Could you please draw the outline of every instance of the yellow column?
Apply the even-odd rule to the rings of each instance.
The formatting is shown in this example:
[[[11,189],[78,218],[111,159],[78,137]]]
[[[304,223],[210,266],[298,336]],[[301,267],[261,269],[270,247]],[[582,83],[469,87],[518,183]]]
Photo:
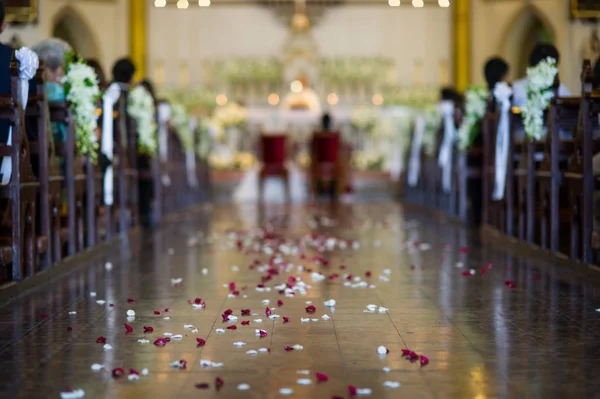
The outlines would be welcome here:
[[[130,25],[130,52],[131,58],[136,67],[137,70],[135,78],[137,80],[143,79],[146,75],[145,71],[146,65],[146,8],[147,0],[130,0],[130,15],[129,21]]]
[[[454,46],[454,82],[457,90],[462,92],[466,89],[470,81],[470,4],[471,0],[452,0],[451,3],[453,10]]]

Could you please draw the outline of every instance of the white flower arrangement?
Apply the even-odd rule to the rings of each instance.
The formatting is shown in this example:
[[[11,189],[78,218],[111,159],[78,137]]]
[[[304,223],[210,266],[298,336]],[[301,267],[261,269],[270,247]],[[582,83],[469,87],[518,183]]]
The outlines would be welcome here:
[[[214,121],[220,126],[224,129],[231,127],[240,127],[244,125],[247,121],[248,117],[246,108],[243,107],[235,103],[231,103],[217,108],[214,113]]]
[[[180,139],[185,150],[194,150],[194,140],[189,124],[189,117],[186,110],[184,106],[180,104],[173,104],[171,108],[171,123],[175,129],[177,134]]]
[[[157,135],[156,110],[153,97],[150,93],[144,86],[138,85],[131,90],[128,97],[127,112],[136,122],[137,126],[138,140],[138,149],[140,153],[153,157],[157,154]]]
[[[480,122],[485,115],[487,106],[487,100],[489,93],[485,87],[479,87],[471,86],[465,93],[466,100],[465,109],[465,114],[462,122],[458,130],[458,142],[460,150],[466,150],[471,146],[475,137],[479,131],[480,127]]]
[[[66,99],[70,105],[73,113],[77,149],[80,154],[89,156],[91,162],[95,163],[97,157],[96,150],[98,146],[96,134],[97,124],[97,118],[96,109],[97,101],[101,93],[98,84],[98,78],[94,69],[86,64],[78,55],[73,52],[69,52],[66,56],[65,61],[65,67],[66,73],[61,82],[64,86]]]
[[[555,59],[548,57],[537,65],[527,69],[527,104],[521,107],[525,132],[528,137],[535,140],[540,140],[545,136],[544,125],[544,112],[548,107],[554,95],[553,87],[558,71],[557,64]]]
[[[424,109],[425,125],[425,129],[422,140],[422,146],[424,151],[427,156],[432,156],[435,152],[437,143],[436,141],[438,132],[440,128],[441,122],[441,116],[437,106],[429,106]]]
[[[350,121],[353,126],[357,129],[369,135],[375,127],[379,116],[376,108],[372,107],[358,107],[353,110],[350,116]]]

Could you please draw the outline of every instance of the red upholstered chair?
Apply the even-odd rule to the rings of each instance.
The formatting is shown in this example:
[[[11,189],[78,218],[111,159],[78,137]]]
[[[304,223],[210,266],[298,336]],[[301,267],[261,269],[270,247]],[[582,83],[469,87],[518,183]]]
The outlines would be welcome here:
[[[262,200],[262,196],[264,181],[266,178],[273,177],[278,177],[283,180],[285,188],[286,200],[289,199],[288,171],[286,166],[287,154],[287,135],[261,135],[260,142],[260,153],[262,164],[259,177],[259,200]]]
[[[311,145],[311,166],[310,170],[313,194],[319,193],[319,188],[325,189],[329,188],[331,193],[337,193],[339,184],[343,175],[340,160],[340,134],[336,132],[318,132],[313,134]],[[335,183],[336,187],[331,186]]]

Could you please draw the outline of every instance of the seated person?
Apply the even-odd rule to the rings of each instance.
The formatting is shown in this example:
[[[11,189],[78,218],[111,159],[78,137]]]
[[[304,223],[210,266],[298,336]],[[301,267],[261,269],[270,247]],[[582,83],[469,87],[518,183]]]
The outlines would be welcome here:
[[[323,114],[321,121],[321,125],[322,131],[328,131],[330,130],[331,122],[331,116],[327,112]]]
[[[10,66],[13,48],[0,43],[0,94],[7,95],[11,93]],[[1,159],[0,178],[0,184],[4,185],[9,183],[12,166],[10,157],[5,157]],[[10,123],[9,119],[0,119],[0,142],[7,143],[10,127]],[[7,27],[7,23],[5,20],[5,9],[3,1],[0,0],[0,35]]]
[[[498,57],[494,57],[487,61],[484,67],[484,74],[488,89],[489,93],[490,109],[495,112],[496,108],[496,101],[494,95],[494,89],[497,83],[503,82],[507,82],[507,77],[509,70],[509,66],[505,60]]]

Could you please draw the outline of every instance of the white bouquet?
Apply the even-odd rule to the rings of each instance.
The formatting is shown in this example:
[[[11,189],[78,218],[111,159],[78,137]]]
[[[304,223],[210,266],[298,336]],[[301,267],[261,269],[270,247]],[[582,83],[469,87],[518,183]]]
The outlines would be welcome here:
[[[558,71],[557,65],[555,59],[548,57],[537,65],[527,69],[527,104],[521,107],[525,132],[527,136],[535,140],[539,140],[543,138],[545,134],[544,129],[544,112],[548,107],[554,95],[553,87]]]
[[[440,128],[441,124],[441,116],[437,106],[429,106],[424,109],[425,127],[424,134],[422,140],[422,146],[426,155],[431,156],[434,154],[436,149],[438,132]]]
[[[378,118],[378,113],[376,108],[372,107],[360,107],[353,110],[350,116],[350,121],[353,126],[357,129],[368,134],[373,130],[377,122]]]
[[[488,90],[483,87],[477,87],[473,86],[468,89],[465,94],[466,99],[465,110],[465,114],[462,122],[458,130],[458,143],[460,149],[465,150],[470,147],[475,137],[479,131],[480,125],[479,123],[485,115],[487,104],[487,99],[489,95]]]
[[[61,82],[64,86],[66,99],[70,105],[73,113],[76,137],[77,148],[80,154],[86,154],[90,157],[90,161],[94,163],[96,160],[96,150],[98,146],[96,134],[97,122],[96,106],[100,93],[97,76],[94,69],[86,64],[75,52],[70,52],[66,54],[65,65],[66,73]]]
[[[235,103],[230,103],[226,105],[219,107],[215,110],[214,117],[215,122],[224,129],[231,127],[240,127],[246,123],[248,118],[247,111],[245,108]]]
[[[194,139],[191,131],[189,125],[189,117],[186,110],[184,106],[180,104],[173,104],[171,108],[171,123],[175,129],[177,134],[180,139],[185,150],[193,150],[194,144]]]
[[[144,154],[152,157],[156,156],[157,150],[157,135],[156,112],[153,97],[144,86],[138,85],[131,90],[128,97],[127,112],[137,122],[138,144],[138,150]]]

